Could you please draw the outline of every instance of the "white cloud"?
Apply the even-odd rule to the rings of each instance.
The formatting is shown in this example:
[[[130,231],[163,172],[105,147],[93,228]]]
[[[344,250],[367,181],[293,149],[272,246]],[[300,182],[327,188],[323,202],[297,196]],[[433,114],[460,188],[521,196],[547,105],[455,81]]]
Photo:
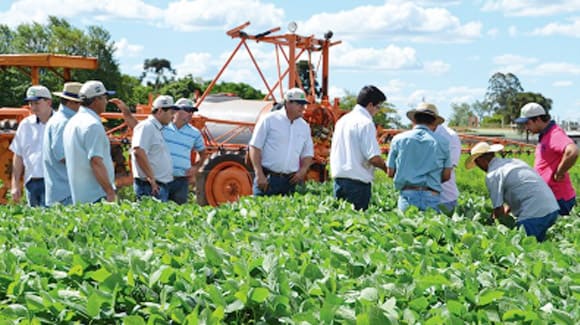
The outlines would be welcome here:
[[[448,72],[450,68],[450,64],[444,62],[439,60],[435,61],[427,62],[425,64],[425,71],[434,75],[440,75],[444,74]]]
[[[532,35],[548,36],[559,35],[580,38],[580,18],[576,18],[568,24],[556,23],[551,23],[541,28],[535,29],[532,33]]]
[[[508,30],[508,34],[512,37],[517,37],[518,35],[518,30],[516,26],[510,26]]]
[[[400,40],[410,40],[420,42],[454,42],[469,41],[480,37],[482,24],[478,22],[461,23],[460,19],[444,8],[424,8],[411,1],[391,1],[379,6],[365,5],[346,11],[331,13],[322,13],[314,15],[305,22],[299,23],[300,32],[311,33],[315,34],[330,29],[342,39],[381,38]]]
[[[343,88],[332,86],[330,86],[328,91],[330,100],[331,99],[336,98],[341,98],[347,95],[347,90]]]
[[[538,76],[546,76],[550,75],[554,76],[569,75],[580,75],[580,66],[579,64],[564,62],[541,62],[536,58],[522,56],[509,54],[498,56],[493,58],[493,62],[496,66],[493,71],[508,71],[517,75]]]
[[[423,67],[416,55],[415,49],[408,47],[399,47],[391,45],[381,49],[369,48],[355,48],[347,43],[344,43],[335,49],[331,54],[331,59],[334,69],[346,69],[359,71],[370,70],[394,70],[419,69]]]
[[[518,55],[510,54],[507,54],[503,55],[497,56],[493,58],[493,63],[497,65],[502,65],[529,64],[533,64],[538,62],[539,60],[536,58],[522,56]]]
[[[495,28],[491,28],[493,29],[488,30],[487,35],[491,37],[492,38],[496,38],[499,33],[499,29]]]
[[[573,85],[573,82],[569,80],[564,80],[560,81],[557,81],[552,84],[555,87],[569,87]]]
[[[486,0],[482,7],[482,11],[487,12],[499,11],[500,12],[507,16],[550,16],[558,14],[572,13],[580,11],[580,1],[576,0],[552,0],[548,1],[542,0]]]
[[[134,57],[140,55],[143,50],[144,46],[142,45],[130,44],[128,40],[126,38],[122,38],[114,44],[116,50],[115,52],[118,57]]]
[[[212,56],[208,53],[203,52],[201,53],[189,53],[185,55],[182,62],[176,65],[175,68],[179,77],[182,77],[186,75],[190,74],[194,77],[199,77],[201,76],[206,77],[206,73],[209,72],[209,68],[211,64],[212,60]]]

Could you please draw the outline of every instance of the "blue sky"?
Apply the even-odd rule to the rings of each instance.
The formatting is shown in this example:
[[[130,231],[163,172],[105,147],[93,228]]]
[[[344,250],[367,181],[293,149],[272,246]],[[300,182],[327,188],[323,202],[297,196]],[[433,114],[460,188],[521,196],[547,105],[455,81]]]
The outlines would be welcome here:
[[[297,34],[321,37],[328,29],[334,32],[333,40],[342,40],[342,44],[332,48],[330,78],[331,96],[341,97],[347,91],[355,94],[364,84],[374,84],[383,90],[405,120],[404,112],[424,99],[437,105],[443,117],[451,117],[450,104],[483,99],[491,75],[496,72],[512,72],[518,77],[525,91],[539,92],[553,100],[553,115],[559,119],[580,120],[580,0],[511,0],[433,1],[369,0],[365,1],[297,0],[292,1],[230,0],[163,1],[159,0],[0,0],[0,22],[14,27],[21,23],[34,21],[45,23],[49,14],[65,18],[75,26],[100,25],[111,33],[117,47],[116,57],[123,73],[139,76],[145,59],[154,57],[169,59],[180,76],[188,74],[205,79],[212,79],[238,42],[225,35],[225,31],[247,21],[253,23],[246,30],[253,34],[279,26],[285,31],[289,21],[297,21]],[[248,83],[260,89],[265,88],[247,57],[238,55],[221,80]],[[272,47],[253,44],[252,48],[270,80],[275,77],[275,55]]]

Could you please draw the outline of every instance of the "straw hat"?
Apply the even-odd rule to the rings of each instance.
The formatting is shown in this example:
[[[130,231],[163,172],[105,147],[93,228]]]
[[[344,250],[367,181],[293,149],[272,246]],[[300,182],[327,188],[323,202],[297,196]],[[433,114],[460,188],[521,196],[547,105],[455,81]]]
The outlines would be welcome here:
[[[494,144],[490,145],[485,142],[479,142],[471,149],[470,154],[471,154],[466,161],[465,164],[466,169],[472,169],[475,165],[475,160],[480,156],[486,153],[493,152],[498,152],[503,150],[504,146],[500,144]]]
[[[431,115],[435,117],[436,119],[435,123],[438,125],[442,124],[446,120],[438,114],[438,110],[436,106],[434,104],[422,102],[414,109],[407,112],[407,116],[411,121],[415,122],[415,114],[419,113]]]
[[[78,102],[82,102],[80,98],[79,97],[79,93],[82,86],[82,84],[78,82],[68,82],[64,84],[63,91],[61,92],[53,92],[54,95],[71,101]]]

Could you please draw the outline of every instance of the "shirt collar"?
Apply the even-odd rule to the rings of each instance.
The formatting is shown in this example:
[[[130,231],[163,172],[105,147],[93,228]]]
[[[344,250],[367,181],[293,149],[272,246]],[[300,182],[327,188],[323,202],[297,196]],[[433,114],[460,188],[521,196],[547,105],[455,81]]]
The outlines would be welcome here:
[[[147,118],[150,119],[152,123],[158,130],[162,130],[164,126],[152,115],[151,115]]]
[[[372,116],[368,110],[364,107],[361,105],[357,104],[356,106],[355,104],[354,110],[360,111],[364,115],[370,119],[372,120]]]
[[[555,126],[555,121],[553,120],[551,120],[544,129],[539,132],[539,138],[541,139],[551,128]]]
[[[73,116],[76,112],[67,106],[61,104],[59,111],[63,113],[65,116],[71,118],[69,117]]]
[[[430,128],[425,125],[418,124],[414,126],[414,129],[420,129],[425,130],[431,132],[433,132]]]

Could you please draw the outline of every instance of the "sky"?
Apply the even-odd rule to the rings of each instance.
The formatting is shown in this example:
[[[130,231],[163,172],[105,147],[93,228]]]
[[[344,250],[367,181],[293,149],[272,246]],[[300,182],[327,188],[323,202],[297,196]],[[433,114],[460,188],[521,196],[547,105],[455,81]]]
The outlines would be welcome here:
[[[333,41],[343,41],[331,49],[329,83],[331,97],[341,97],[347,93],[356,94],[363,85],[372,84],[382,89],[405,122],[405,112],[423,100],[437,105],[442,116],[452,117],[451,103],[470,103],[484,98],[490,77],[496,72],[516,74],[525,91],[538,92],[553,100],[552,115],[559,120],[580,121],[580,0],[517,0],[429,1],[377,0],[355,1],[320,0],[269,1],[261,0],[47,0],[0,0],[0,22],[14,28],[20,24],[33,22],[46,23],[49,15],[64,18],[77,28],[98,25],[109,31],[116,47],[115,55],[122,73],[139,76],[146,58],[163,58],[169,60],[179,77],[189,75],[206,80],[213,79],[239,41],[231,38],[224,33],[248,20],[252,24],[244,30],[250,34],[256,34],[278,26],[286,34],[289,22],[297,22],[296,34],[320,37],[330,29],[333,33]],[[261,90],[265,87],[247,55],[243,51],[232,62],[220,80],[247,83]],[[269,82],[277,77],[275,49],[270,45],[251,42],[250,46]]]

